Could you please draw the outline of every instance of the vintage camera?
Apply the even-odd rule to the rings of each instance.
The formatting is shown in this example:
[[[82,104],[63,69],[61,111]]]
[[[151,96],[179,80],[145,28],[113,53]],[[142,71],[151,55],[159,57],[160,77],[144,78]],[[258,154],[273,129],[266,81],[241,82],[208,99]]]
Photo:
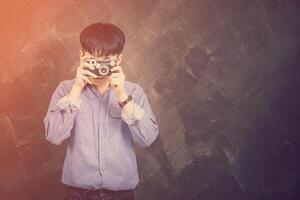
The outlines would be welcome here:
[[[113,59],[111,60],[104,61],[100,61],[95,59],[84,59],[83,62],[84,69],[89,71],[98,76],[109,76],[114,72],[111,72],[111,68],[112,68],[117,65],[117,61]],[[94,69],[93,70],[88,67],[94,67]]]

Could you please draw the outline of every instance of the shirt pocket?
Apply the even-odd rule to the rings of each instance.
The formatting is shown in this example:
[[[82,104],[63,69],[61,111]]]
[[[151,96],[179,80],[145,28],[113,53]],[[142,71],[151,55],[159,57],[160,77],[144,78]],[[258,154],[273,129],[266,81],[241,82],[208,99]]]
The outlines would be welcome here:
[[[109,113],[110,117],[115,118],[121,118],[122,108],[118,105],[114,105],[109,108]]]

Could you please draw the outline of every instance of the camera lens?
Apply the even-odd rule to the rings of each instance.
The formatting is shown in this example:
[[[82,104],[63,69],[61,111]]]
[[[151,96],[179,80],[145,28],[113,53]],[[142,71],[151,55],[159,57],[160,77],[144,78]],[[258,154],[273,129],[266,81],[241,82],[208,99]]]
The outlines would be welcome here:
[[[107,75],[109,71],[109,70],[107,66],[103,66],[99,69],[99,73],[103,76]]]
[[[101,71],[101,73],[106,73],[107,71],[107,69],[106,68],[102,68]]]

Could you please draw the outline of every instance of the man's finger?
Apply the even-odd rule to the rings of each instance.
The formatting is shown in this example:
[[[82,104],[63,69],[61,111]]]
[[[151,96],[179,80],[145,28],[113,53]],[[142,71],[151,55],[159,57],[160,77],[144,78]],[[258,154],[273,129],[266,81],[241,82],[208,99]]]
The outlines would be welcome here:
[[[93,70],[94,69],[95,69],[94,65],[91,65],[84,63],[83,62],[82,66]]]
[[[89,78],[83,75],[81,75],[82,79],[91,84],[92,84],[92,83]]]
[[[87,70],[81,69],[83,70],[81,70],[83,74],[89,75],[95,78],[99,77],[95,74]]]
[[[112,78],[115,78],[122,77],[122,74],[118,73],[113,73],[109,76]]]
[[[122,71],[122,70],[121,66],[116,66],[112,68],[111,67],[111,71],[115,71],[118,70]]]

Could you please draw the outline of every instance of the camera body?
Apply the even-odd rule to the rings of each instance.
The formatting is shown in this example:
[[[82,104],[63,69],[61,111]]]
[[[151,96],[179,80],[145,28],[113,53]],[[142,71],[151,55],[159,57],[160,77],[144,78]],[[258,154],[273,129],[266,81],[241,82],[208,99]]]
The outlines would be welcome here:
[[[115,60],[100,61],[95,59],[86,59],[82,61],[84,62],[83,63],[84,69],[89,71],[98,76],[109,76],[114,72],[111,72],[111,68],[112,68],[117,65],[117,61]],[[94,67],[94,69],[93,70],[88,67]]]

